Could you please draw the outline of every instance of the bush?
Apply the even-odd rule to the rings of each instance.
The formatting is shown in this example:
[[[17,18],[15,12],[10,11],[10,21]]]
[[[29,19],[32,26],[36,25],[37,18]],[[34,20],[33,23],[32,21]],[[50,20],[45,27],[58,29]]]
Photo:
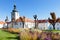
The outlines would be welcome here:
[[[13,28],[9,28],[7,29],[3,29],[3,30],[13,33],[19,33],[19,36],[20,40],[60,40],[60,34],[59,33],[55,33],[47,30],[48,31],[44,30],[46,31],[42,31],[37,29],[32,29],[24,28],[26,29],[22,28],[17,29]]]
[[[24,31],[20,33],[20,40],[31,40],[31,35],[27,32]]]
[[[29,31],[25,30],[21,32],[20,33],[20,40],[37,40],[40,35],[40,33],[38,31],[29,29]]]

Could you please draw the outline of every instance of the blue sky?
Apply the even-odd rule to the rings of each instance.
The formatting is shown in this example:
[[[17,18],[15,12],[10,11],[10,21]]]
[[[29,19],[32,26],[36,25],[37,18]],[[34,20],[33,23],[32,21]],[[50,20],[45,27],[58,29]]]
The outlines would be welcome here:
[[[40,19],[48,19],[49,16],[50,18],[50,12],[55,12],[58,19],[59,16],[60,18],[60,0],[15,0],[15,1],[17,8],[18,12],[19,11],[20,16],[27,16],[25,17],[33,19],[33,15],[37,14],[39,20]],[[14,0],[0,0],[0,21],[4,21],[7,15],[8,16],[10,21],[11,17],[11,11],[13,10]]]

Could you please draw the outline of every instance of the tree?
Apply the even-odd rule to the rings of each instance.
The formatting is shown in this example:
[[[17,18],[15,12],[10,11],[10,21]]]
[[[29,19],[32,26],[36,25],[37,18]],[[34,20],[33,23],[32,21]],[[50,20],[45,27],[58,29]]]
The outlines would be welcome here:
[[[53,29],[55,29],[56,20],[56,16],[54,12],[51,12],[50,14],[52,19],[48,18],[49,22],[53,25]]]
[[[22,21],[23,25],[23,29],[24,28],[25,20],[25,16],[23,16],[23,23]]]
[[[35,28],[37,28],[36,23],[37,19],[37,15],[33,15],[33,16],[35,20]]]
[[[12,21],[12,27],[13,29],[13,24],[15,21],[15,19],[13,17],[11,23]]]
[[[7,29],[8,27],[8,20],[9,22],[8,17],[7,15],[5,21],[7,24]]]
[[[23,26],[24,29],[25,20],[25,16],[22,17],[24,18],[20,17],[20,18],[22,22]]]

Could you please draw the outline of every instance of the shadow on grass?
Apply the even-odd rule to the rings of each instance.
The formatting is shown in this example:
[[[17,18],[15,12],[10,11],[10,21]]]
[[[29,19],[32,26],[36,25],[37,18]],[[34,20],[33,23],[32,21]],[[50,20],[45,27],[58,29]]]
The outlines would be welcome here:
[[[7,39],[9,39],[20,40],[20,38],[18,37],[7,37]]]

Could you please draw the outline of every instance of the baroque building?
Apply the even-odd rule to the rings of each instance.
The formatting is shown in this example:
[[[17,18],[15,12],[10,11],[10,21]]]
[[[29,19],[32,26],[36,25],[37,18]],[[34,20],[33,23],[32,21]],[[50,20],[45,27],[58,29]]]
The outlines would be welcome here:
[[[5,22],[0,21],[0,28],[34,28],[35,26],[35,20],[30,19],[24,16],[19,16],[19,13],[16,8],[16,5],[12,6],[14,7],[11,13],[11,21],[8,21],[8,17],[7,16]],[[51,22],[51,20],[45,19],[41,20],[36,20],[37,26],[38,29],[43,30],[52,30],[53,29],[53,25],[49,22]],[[55,24],[55,28],[56,30],[60,30],[60,19],[57,19],[57,22]],[[53,18],[55,19],[54,16]]]

